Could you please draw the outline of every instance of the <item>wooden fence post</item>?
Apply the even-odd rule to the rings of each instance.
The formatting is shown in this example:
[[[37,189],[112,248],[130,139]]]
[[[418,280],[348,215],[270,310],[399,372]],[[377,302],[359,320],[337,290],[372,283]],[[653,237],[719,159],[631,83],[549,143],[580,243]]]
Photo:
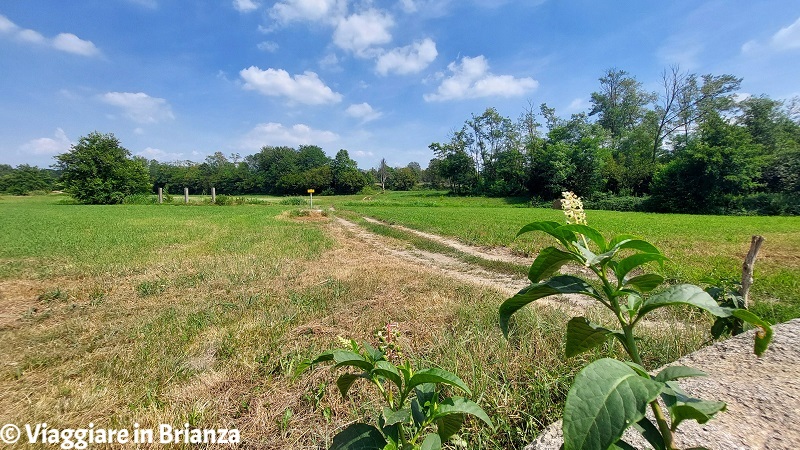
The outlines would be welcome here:
[[[189,200],[189,191],[188,187],[185,187],[184,190],[184,199],[186,204],[188,204]]]
[[[163,203],[163,188],[159,187],[158,190],[158,203],[161,204]]]
[[[211,202],[214,203],[215,203],[216,196],[215,187],[212,187],[211,190]]]
[[[744,308],[748,308],[749,300],[749,291],[753,281],[754,264],[764,240],[763,236],[756,235],[751,237],[751,245],[743,264],[740,295],[742,296],[744,304]]]

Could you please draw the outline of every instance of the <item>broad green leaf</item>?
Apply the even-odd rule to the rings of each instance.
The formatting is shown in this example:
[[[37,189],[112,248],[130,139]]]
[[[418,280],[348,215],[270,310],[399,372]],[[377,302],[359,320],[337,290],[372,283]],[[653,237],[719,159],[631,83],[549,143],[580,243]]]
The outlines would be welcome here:
[[[639,293],[635,292],[630,292],[627,298],[626,304],[622,305],[627,311],[628,315],[632,317],[637,313],[641,306],[643,302],[643,298]]]
[[[371,425],[360,423],[354,423],[349,426],[337,434],[334,438],[329,450],[383,450],[387,443],[385,439],[378,429]]]
[[[411,409],[407,408],[399,409],[401,410],[394,411],[389,408],[384,408],[383,413],[385,426],[390,426],[394,425],[398,423],[405,422],[411,419]]]
[[[540,221],[527,224],[517,233],[516,238],[523,234],[533,231],[542,231],[554,237],[562,243],[567,248],[571,242],[575,241],[575,237],[574,233],[564,230],[558,230],[562,225],[561,223],[550,221]]]
[[[334,351],[330,350],[325,352],[324,352],[317,357],[317,358],[310,362],[311,366],[312,365],[324,362],[333,361],[334,355]]]
[[[590,322],[586,317],[574,317],[567,323],[566,344],[565,353],[567,357],[572,357],[581,353],[587,351],[604,343],[612,333],[612,331]]]
[[[354,374],[346,373],[339,376],[336,382],[336,384],[343,398],[346,398],[349,390],[353,383],[362,376]]]
[[[638,253],[622,259],[613,268],[619,283],[621,284],[624,279],[631,270],[644,264],[655,261],[662,262],[666,259],[664,256],[659,253]]]
[[[371,373],[374,374],[379,375],[390,380],[397,386],[398,390],[402,390],[402,378],[397,368],[391,363],[385,360],[381,360],[376,362],[374,368]]]
[[[334,368],[349,366],[360,368],[368,373],[372,370],[373,366],[370,362],[366,361],[362,356],[354,352],[342,350],[335,350],[333,353],[333,359],[335,363]]]
[[[367,355],[371,362],[375,362],[381,360],[383,360],[385,355],[380,351],[367,342],[363,340],[362,345]]]
[[[620,250],[625,249],[631,249],[638,250],[644,253],[658,254],[662,253],[658,249],[650,243],[644,240],[640,239],[627,239],[619,242],[612,247],[612,249]]]
[[[441,437],[442,442],[446,442],[451,437],[457,433],[461,428],[465,419],[465,414],[449,414],[438,418],[435,422],[437,429],[437,434]]]
[[[428,383],[441,383],[456,387],[462,390],[469,395],[471,395],[471,391],[461,379],[456,375],[444,370],[435,368],[430,368],[421,370],[414,374],[407,384],[406,389],[410,389],[416,386]]]
[[[655,376],[654,380],[661,382],[673,381],[682,378],[691,377],[708,376],[705,372],[692,368],[683,366],[671,366],[664,369]]]
[[[631,368],[619,361],[608,358],[603,358],[588,365],[578,374],[567,396],[564,412],[563,426],[565,450],[606,450],[619,439],[627,428],[644,417],[647,404],[655,399],[661,391],[663,384],[640,376]]]
[[[718,317],[729,317],[731,314],[731,309],[720,307],[714,299],[706,292],[697,286],[688,284],[683,284],[670,287],[648,298],[643,304],[638,317],[642,317],[647,313],[657,308],[665,306],[683,304],[697,307],[707,311]]]
[[[736,309],[731,313],[736,317],[760,329],[756,330],[754,352],[757,356],[761,356],[768,347],[773,335],[773,331],[770,324],[751,312],[745,309]]]
[[[590,226],[579,224],[568,224],[562,226],[555,231],[567,230],[574,233],[582,235],[589,239],[596,244],[600,252],[603,252],[607,250],[606,241],[600,232]]]
[[[411,405],[412,417],[414,421],[415,425],[419,426],[424,423],[427,417],[423,408],[424,403],[418,397],[411,400]]]
[[[528,274],[529,280],[533,283],[537,283],[551,275],[559,270],[561,266],[571,261],[576,261],[580,262],[576,256],[570,253],[558,249],[554,247],[547,247],[541,251],[531,265]]]
[[[414,391],[422,406],[425,406],[425,404],[432,400],[436,392],[436,385],[433,383],[425,383],[414,387]]]
[[[634,425],[638,432],[650,443],[654,450],[666,450],[663,437],[658,427],[651,422],[646,416]]]
[[[452,397],[446,399],[440,403],[437,412],[433,417],[436,419],[453,414],[470,414],[480,419],[494,430],[494,425],[489,417],[483,409],[479,405],[472,401],[462,397]]]
[[[624,286],[632,286],[640,291],[644,293],[650,292],[664,282],[664,278],[657,274],[646,274],[638,276],[629,279],[625,282]]]
[[[642,239],[638,236],[627,234],[621,234],[613,237],[611,239],[608,243],[608,248],[613,248],[619,244],[624,241],[635,240]]]
[[[631,368],[638,374],[644,378],[648,378],[647,379],[651,378],[649,374],[646,369],[642,366],[638,364],[631,361],[624,361],[625,364]]]
[[[506,337],[508,334],[508,323],[512,315],[517,311],[528,304],[538,299],[553,295],[574,293],[588,295],[597,298],[597,294],[593,287],[583,280],[574,276],[566,275],[560,275],[543,282],[531,285],[523,289],[513,297],[503,302],[499,309],[499,321],[501,329]]]
[[[428,434],[422,443],[420,450],[441,450],[442,441],[438,434]]]
[[[661,396],[670,413],[671,421],[671,429],[675,430],[680,423],[685,420],[695,420],[701,424],[705,423],[709,420],[718,412],[725,410],[725,402],[707,401],[691,397],[684,391],[676,381],[667,381],[663,387]]]

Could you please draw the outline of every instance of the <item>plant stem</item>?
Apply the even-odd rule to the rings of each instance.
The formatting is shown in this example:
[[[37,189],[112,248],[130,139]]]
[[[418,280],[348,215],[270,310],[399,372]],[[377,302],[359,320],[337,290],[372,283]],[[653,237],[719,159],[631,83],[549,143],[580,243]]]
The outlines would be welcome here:
[[[672,431],[657,398],[649,404],[653,412],[664,442],[666,450],[677,450],[674,444]],[[625,335],[626,345],[626,349],[633,362],[644,367],[633,335],[633,324],[623,326],[623,330]]]

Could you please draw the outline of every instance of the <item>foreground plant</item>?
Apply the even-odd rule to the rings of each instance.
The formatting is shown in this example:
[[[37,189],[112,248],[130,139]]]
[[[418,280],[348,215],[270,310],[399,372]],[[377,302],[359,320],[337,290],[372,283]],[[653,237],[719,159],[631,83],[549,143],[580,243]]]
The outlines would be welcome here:
[[[391,360],[404,359],[392,337],[396,335],[390,323],[385,332],[378,333],[380,344],[377,349],[365,341],[359,346],[355,340],[344,340],[349,348],[327,351],[308,364],[312,366],[319,363],[332,362],[334,369],[343,368],[358,369],[355,373],[347,372],[340,375],[335,383],[345,399],[352,385],[361,378],[376,387],[386,405],[377,421],[377,426],[359,422],[350,425],[334,437],[330,450],[430,450],[441,449],[442,443],[450,440],[459,441],[457,434],[464,422],[467,414],[475,416],[493,428],[490,418],[475,402],[460,396],[445,396],[442,387],[448,386],[471,396],[471,391],[459,377],[443,369],[431,368],[415,371],[407,359],[396,365]]]
[[[501,330],[508,337],[510,317],[517,311],[533,301],[553,295],[566,294],[582,295],[595,299],[612,312],[619,325],[618,329],[605,328],[582,317],[574,317],[567,323],[566,356],[571,357],[599,346],[612,338],[620,343],[631,360],[626,362],[605,358],[590,363],[577,375],[567,397],[563,415],[564,450],[590,449],[633,448],[627,443],[620,440],[625,430],[632,426],[656,449],[675,449],[673,434],[680,423],[691,419],[703,424],[725,408],[725,402],[707,401],[690,397],[681,389],[677,381],[681,378],[703,376],[703,372],[688,367],[671,366],[652,377],[644,368],[634,333],[635,328],[647,314],[659,308],[674,305],[687,305],[705,310],[718,318],[736,318],[759,328],[756,334],[754,351],[759,356],[765,351],[771,339],[772,331],[768,323],[746,309],[722,306],[700,287],[688,284],[673,285],[654,293],[665,279],[656,273],[642,273],[647,263],[656,262],[660,264],[667,259],[656,247],[646,241],[630,235],[618,235],[608,241],[596,230],[587,225],[580,198],[565,192],[562,202],[567,219],[566,225],[550,221],[533,222],[523,227],[516,236],[533,231],[545,232],[557,240],[562,248],[548,247],[540,252],[530,267],[528,277],[532,284],[502,304],[499,311]],[[563,274],[554,276],[566,263],[577,263],[591,270],[596,280],[591,283],[578,277]],[[644,416],[648,405],[653,410],[655,424]],[[658,402],[659,396],[666,407],[666,412]]]

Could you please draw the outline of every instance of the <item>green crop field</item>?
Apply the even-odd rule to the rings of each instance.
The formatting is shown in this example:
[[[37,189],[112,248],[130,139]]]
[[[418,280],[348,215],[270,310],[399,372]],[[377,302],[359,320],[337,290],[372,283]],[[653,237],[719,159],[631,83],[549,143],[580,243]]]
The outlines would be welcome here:
[[[239,428],[246,446],[256,448],[327,448],[333,435],[348,423],[374,414],[379,404],[373,393],[354,386],[351,400],[342,400],[334,384],[336,374],[325,367],[297,374],[298,363],[338,344],[340,336],[374,342],[374,332],[389,322],[397,322],[406,354],[418,366],[438,366],[455,372],[473,389],[474,397],[498,424],[495,432],[470,420],[462,434],[469,448],[520,448],[558,416],[573,376],[590,359],[619,352],[613,344],[573,359],[563,358],[564,331],[571,312],[557,308],[529,307],[517,315],[515,333],[506,341],[497,325],[497,308],[506,297],[495,289],[470,285],[378,252],[332,220],[334,214],[365,215],[483,245],[506,245],[523,253],[535,252],[547,240],[531,236],[513,240],[519,226],[537,219],[562,220],[559,211],[527,208],[524,200],[453,198],[437,192],[315,198],[315,206],[336,209],[324,215],[304,216],[278,198],[224,207],[204,204],[89,206],[73,205],[66,196],[0,197],[0,392],[0,423],[46,422],[55,428],[93,423],[157,425]],[[673,260],[665,269],[671,278],[693,280],[714,270],[720,275],[736,275],[751,234],[763,234],[768,240],[756,265],[755,300],[763,315],[782,320],[797,316],[800,242],[800,221],[794,218],[667,216],[589,211],[589,222],[608,233],[631,232],[653,240]],[[674,313],[646,330],[642,343],[645,364],[652,369],[707,344],[709,319],[695,314]],[[602,323],[604,316],[592,310],[586,313]]]

